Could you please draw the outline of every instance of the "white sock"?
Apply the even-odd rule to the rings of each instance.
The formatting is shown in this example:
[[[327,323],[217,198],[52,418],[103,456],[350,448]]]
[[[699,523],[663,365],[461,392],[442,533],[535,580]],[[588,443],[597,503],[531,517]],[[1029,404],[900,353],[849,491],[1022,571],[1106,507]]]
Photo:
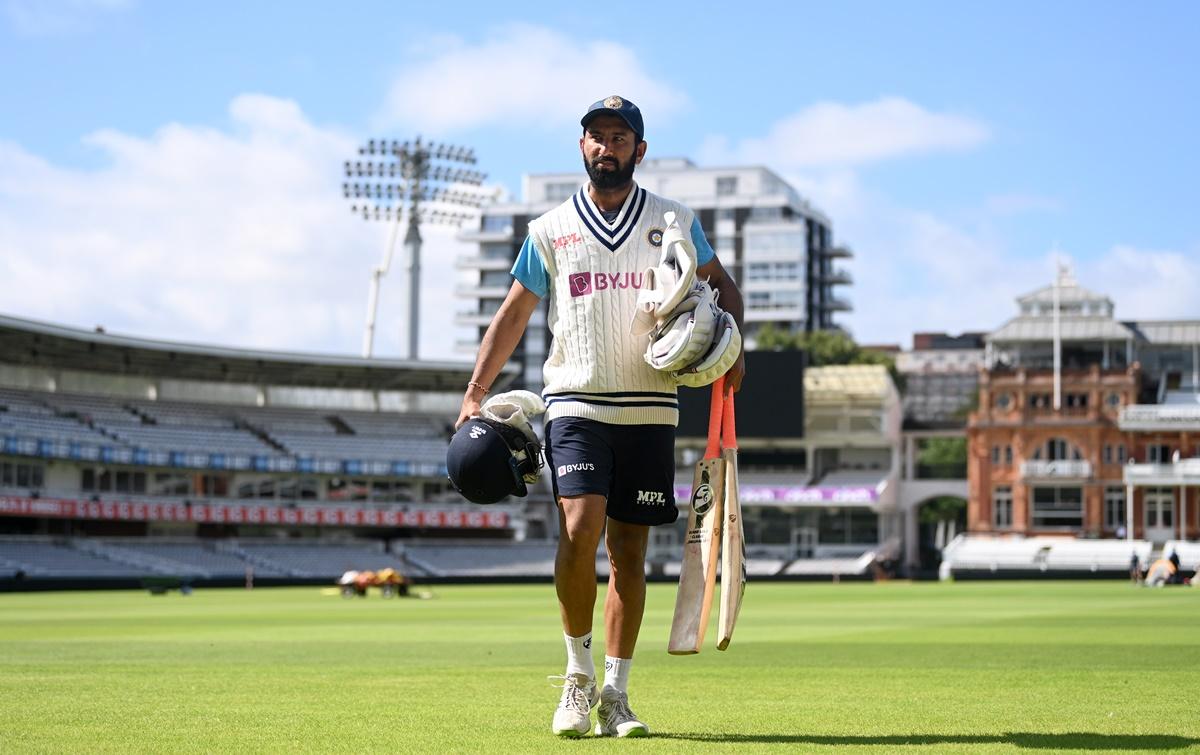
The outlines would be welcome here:
[[[594,679],[596,674],[593,658],[591,652],[592,636],[591,632],[579,637],[573,637],[564,632],[564,636],[567,650],[567,674],[578,673],[586,674],[589,678]]]
[[[612,687],[622,692],[627,693],[629,675],[632,659],[617,658],[605,655],[605,676],[604,687]]]

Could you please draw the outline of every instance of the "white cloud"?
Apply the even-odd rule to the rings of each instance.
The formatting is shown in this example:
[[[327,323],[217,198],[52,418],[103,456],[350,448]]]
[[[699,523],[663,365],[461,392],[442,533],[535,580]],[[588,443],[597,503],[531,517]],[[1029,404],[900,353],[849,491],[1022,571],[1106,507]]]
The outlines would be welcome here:
[[[908,155],[944,151],[958,151],[972,148],[989,139],[989,131],[984,124],[962,115],[931,112],[901,97],[887,97],[856,105],[829,102],[817,103],[775,122],[765,136],[748,138],[732,143],[725,137],[709,136],[700,149],[701,160],[711,163],[747,162],[768,164],[781,169],[858,165]]]
[[[1169,319],[1200,319],[1200,306],[1197,294],[1200,290],[1200,249],[1187,253],[1177,251],[1141,249],[1127,245],[1116,245],[1097,259],[1077,266],[1076,277],[1084,287],[1111,296],[1116,306],[1116,315],[1119,319],[1138,320]]]
[[[230,104],[231,128],[219,130],[172,123],[146,138],[112,131],[99,131],[86,139],[105,156],[103,169],[86,171],[56,167],[13,144],[0,142],[0,275],[4,291],[0,312],[84,327],[103,324],[109,332],[247,347],[356,354],[360,351],[369,271],[381,257],[387,226],[353,217],[340,194],[341,164],[358,147],[353,137],[312,124],[294,102],[257,95],[242,95]],[[453,261],[457,246],[444,229],[431,227],[424,232],[422,356],[451,357]],[[405,282],[401,263],[383,281],[376,354],[400,354]]]
[[[495,29],[479,44],[469,44],[459,39],[442,39],[436,49],[426,46],[415,52],[419,59],[397,76],[376,119],[379,128],[398,127],[422,129],[436,133],[485,126],[504,126],[529,130],[555,127],[578,120],[587,103],[615,93],[627,97],[665,120],[686,105],[686,96],[646,72],[631,49],[611,41],[586,41],[548,28],[518,24]]]
[[[108,13],[128,10],[134,5],[133,0],[6,0],[3,7],[4,13],[15,30],[25,35],[38,36],[73,33],[85,30],[98,13]]]

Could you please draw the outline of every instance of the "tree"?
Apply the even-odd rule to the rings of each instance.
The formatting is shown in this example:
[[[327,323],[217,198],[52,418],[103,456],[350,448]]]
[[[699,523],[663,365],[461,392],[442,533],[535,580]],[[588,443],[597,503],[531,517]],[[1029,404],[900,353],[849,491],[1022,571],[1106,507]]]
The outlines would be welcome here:
[[[918,462],[925,465],[961,465],[967,463],[967,449],[966,438],[957,437],[949,438],[929,438],[923,444],[918,454]]]
[[[771,323],[766,323],[755,336],[756,348],[763,350],[802,350],[807,353],[809,366],[824,366],[857,364],[880,365],[886,367],[898,389],[903,390],[904,380],[896,368],[894,359],[886,354],[863,349],[842,331],[824,330],[794,333],[779,329]]]

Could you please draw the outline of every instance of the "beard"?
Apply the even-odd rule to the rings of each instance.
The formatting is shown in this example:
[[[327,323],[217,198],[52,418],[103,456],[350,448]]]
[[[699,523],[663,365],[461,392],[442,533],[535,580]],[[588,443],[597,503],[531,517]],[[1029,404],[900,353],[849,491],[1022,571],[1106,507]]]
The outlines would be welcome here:
[[[602,190],[618,189],[628,185],[632,180],[636,163],[632,155],[627,164],[623,165],[615,158],[603,158],[597,161],[591,162],[584,158],[585,168],[591,182],[597,189]],[[609,161],[616,163],[616,168],[611,170],[603,170],[599,168],[599,163]]]

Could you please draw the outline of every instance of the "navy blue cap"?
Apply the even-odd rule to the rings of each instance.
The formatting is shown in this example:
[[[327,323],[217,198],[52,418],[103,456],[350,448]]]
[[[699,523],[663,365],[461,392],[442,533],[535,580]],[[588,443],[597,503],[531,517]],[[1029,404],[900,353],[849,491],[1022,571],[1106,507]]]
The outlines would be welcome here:
[[[639,140],[644,139],[644,125],[642,116],[638,107],[630,101],[617,95],[613,95],[592,104],[581,120],[581,125],[586,128],[589,123],[595,118],[602,115],[614,115],[624,120],[633,131]]]

